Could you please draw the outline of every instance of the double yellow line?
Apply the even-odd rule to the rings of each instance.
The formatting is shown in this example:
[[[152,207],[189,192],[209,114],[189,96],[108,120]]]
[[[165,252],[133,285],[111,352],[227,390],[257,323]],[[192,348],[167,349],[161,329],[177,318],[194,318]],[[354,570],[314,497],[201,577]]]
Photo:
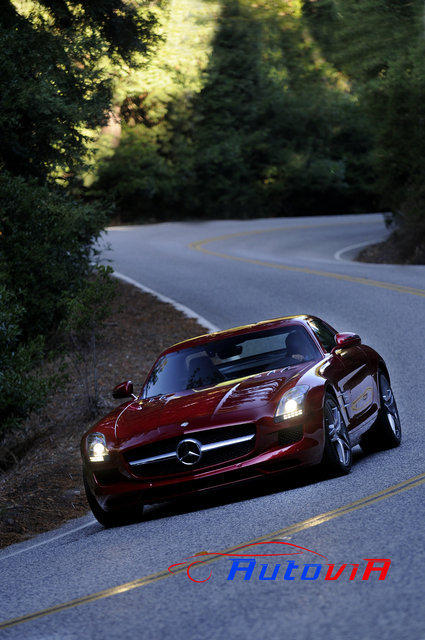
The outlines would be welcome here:
[[[364,285],[373,286],[418,296],[425,297],[425,290],[363,278],[301,267],[297,267],[253,259],[235,256],[205,248],[209,244],[238,237],[307,228],[311,228],[334,225],[334,223],[318,223],[257,230],[223,235],[194,242],[188,246],[193,249],[211,255],[223,258],[281,270],[305,273],[318,276],[342,280]],[[421,485],[425,483],[425,473],[394,485],[384,490],[331,511],[326,512],[247,542],[224,550],[220,553],[227,554],[240,550],[254,543],[277,540],[282,537],[297,533],[324,523]],[[68,609],[130,591],[176,575],[186,571],[188,563],[174,570],[172,574],[166,569],[154,574],[148,575],[139,579],[97,592],[44,609],[5,621],[0,624],[1,630],[26,622],[32,621],[54,613],[58,613]],[[197,562],[198,566],[211,563],[221,559],[220,555],[207,556],[202,560]],[[339,224],[357,224],[361,222],[354,221]]]
[[[188,248],[210,255],[230,260],[253,264],[259,266],[282,270],[302,273],[345,281],[363,285],[372,286],[408,294],[425,297],[425,290],[417,288],[380,281],[367,278],[353,276],[303,267],[299,267],[250,258],[243,257],[212,250],[206,247],[206,245],[231,239],[246,236],[289,231],[299,229],[304,229],[317,228],[329,226],[335,226],[336,223],[311,223],[313,224],[296,225],[235,233],[208,238],[190,243]],[[351,221],[338,224],[342,226],[353,224],[364,224],[367,222]]]
[[[392,486],[379,492],[333,510],[318,515],[241,544],[223,550],[219,553],[226,554],[233,553],[255,543],[271,541],[315,527],[339,517],[371,505],[417,487],[425,483],[425,473],[416,476]],[[25,622],[30,622],[51,614],[61,612],[85,604],[131,591],[131,590],[149,585],[157,581],[170,578],[185,571],[192,560],[176,569],[171,573],[166,569],[156,573],[145,576],[139,579],[81,597],[44,609],[8,620],[0,623],[0,631]],[[197,561],[197,565],[206,565],[221,559],[220,555],[209,556],[206,552],[205,559]],[[202,556],[205,552],[194,555]]]

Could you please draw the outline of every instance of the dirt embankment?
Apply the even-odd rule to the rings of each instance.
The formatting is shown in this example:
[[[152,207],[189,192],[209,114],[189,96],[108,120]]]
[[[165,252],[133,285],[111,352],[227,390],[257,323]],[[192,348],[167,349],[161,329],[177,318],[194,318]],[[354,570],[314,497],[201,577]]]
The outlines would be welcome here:
[[[0,457],[14,459],[14,463],[0,475],[0,546],[6,546],[58,526],[70,519],[87,513],[88,508],[82,483],[79,447],[81,435],[96,419],[88,418],[84,383],[70,365],[68,381],[65,386],[57,390],[40,413],[30,416],[19,434],[12,435],[1,444]],[[164,348],[182,340],[206,332],[195,320],[189,319],[170,305],[119,281],[113,307],[97,349],[100,404],[99,418],[120,402],[112,400],[111,389],[120,382],[129,379],[134,382],[136,390],[140,387],[153,361]]]

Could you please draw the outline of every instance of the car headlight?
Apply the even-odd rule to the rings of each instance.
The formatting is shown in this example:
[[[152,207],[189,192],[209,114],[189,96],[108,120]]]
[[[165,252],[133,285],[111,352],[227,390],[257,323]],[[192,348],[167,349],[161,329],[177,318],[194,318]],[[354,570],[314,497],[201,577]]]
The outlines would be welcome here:
[[[303,415],[305,397],[309,387],[306,385],[298,385],[283,394],[282,398],[280,400],[273,419],[277,422]]]
[[[109,453],[106,444],[105,436],[100,433],[94,433],[88,435],[87,440],[87,451],[90,462],[102,462],[108,459]]]

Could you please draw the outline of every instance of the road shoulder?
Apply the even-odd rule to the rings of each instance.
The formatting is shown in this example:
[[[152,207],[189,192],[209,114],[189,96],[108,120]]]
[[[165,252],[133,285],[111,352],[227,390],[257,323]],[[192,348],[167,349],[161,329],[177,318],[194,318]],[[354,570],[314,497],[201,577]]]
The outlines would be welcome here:
[[[86,416],[85,385],[71,366],[68,371],[69,378],[66,385],[56,391],[42,411],[31,416],[23,426],[20,437],[13,437],[3,443],[7,469],[0,476],[0,548],[20,542],[61,525],[71,519],[86,515],[88,508],[82,483],[79,444],[82,433],[92,424],[119,403],[111,398],[112,387],[126,379],[132,379],[136,389],[140,387],[154,359],[167,346],[193,336],[205,333],[206,328],[169,303],[160,300],[151,293],[144,292],[130,284],[120,281],[117,285],[117,295],[98,348],[98,373],[100,392],[100,411],[96,418]],[[12,464],[7,458],[15,458]]]

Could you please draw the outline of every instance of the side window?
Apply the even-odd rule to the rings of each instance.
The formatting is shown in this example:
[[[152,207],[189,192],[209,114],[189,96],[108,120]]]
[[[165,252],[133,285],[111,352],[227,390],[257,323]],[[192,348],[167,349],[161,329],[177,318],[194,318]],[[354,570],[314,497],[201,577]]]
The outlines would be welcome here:
[[[323,346],[326,351],[330,352],[335,345],[335,340],[334,338],[335,334],[326,324],[321,321],[317,319],[309,319],[308,322],[319,341]]]

